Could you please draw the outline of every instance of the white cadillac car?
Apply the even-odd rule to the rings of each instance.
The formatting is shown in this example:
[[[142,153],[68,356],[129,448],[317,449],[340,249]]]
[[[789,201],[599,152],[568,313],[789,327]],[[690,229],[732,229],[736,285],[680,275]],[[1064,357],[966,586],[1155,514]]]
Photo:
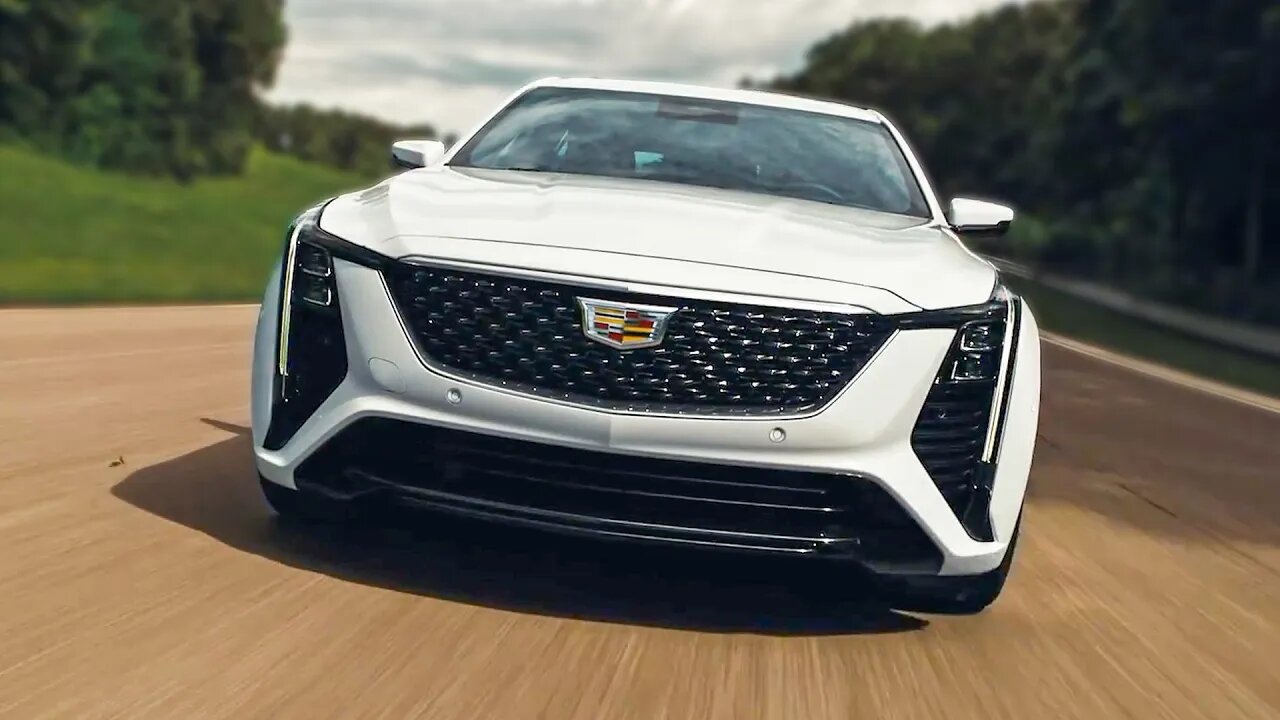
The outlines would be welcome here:
[[[1040,387],[1039,334],[1026,304],[1001,285],[996,269],[964,246],[965,234],[1003,232],[1014,211],[985,201],[956,199],[944,211],[912,149],[890,122],[873,110],[764,92],[633,82],[551,79],[526,86],[451,150],[426,140],[397,142],[391,154],[406,171],[368,189],[331,199],[302,213],[292,225],[264,297],[256,332],[252,397],[254,451],[266,498],[281,515],[345,517],[351,508],[389,503],[580,536],[837,560],[837,568],[883,579],[901,608],[976,613],[997,599],[1012,563],[1036,435]]]

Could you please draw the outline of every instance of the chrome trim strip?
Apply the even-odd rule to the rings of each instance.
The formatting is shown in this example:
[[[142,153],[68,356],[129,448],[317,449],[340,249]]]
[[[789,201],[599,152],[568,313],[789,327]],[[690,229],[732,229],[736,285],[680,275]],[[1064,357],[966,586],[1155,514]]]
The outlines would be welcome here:
[[[1002,417],[1002,412],[1005,396],[1005,389],[1010,373],[1010,361],[1014,345],[1017,341],[1018,321],[1013,298],[1006,298],[1006,329],[1000,369],[995,389],[990,413],[982,458],[982,462],[993,462],[997,433]]]
[[[387,282],[386,274],[378,271],[387,302],[413,352],[425,368],[447,379],[473,387],[500,392],[517,397],[551,403],[571,408],[618,415],[676,419],[701,419],[767,422],[801,420],[816,416],[840,400],[871,366],[902,331],[895,329],[861,368],[830,401],[820,407],[801,414],[739,415],[728,415],[709,413],[692,413],[682,414],[628,411],[582,404],[569,400],[528,393],[500,384],[489,384],[453,372],[449,369],[433,361],[424,354],[404,318]]]
[[[708,540],[644,534],[633,531],[613,530],[573,525],[517,515],[461,506],[408,494],[405,501],[427,509],[459,516],[510,525],[585,536],[593,536],[662,543],[668,543],[715,548],[801,555],[812,555],[817,553],[817,548],[813,549],[763,545],[757,546],[718,540]]]
[[[854,315],[875,314],[875,310],[862,306],[812,301],[795,298],[755,295],[638,283],[628,283],[521,267],[439,259],[422,256],[405,256],[396,261],[417,266],[483,272],[520,279],[558,283],[609,291],[643,295],[663,296],[791,309]]]
[[[287,254],[281,306],[280,323],[280,332],[278,340],[279,353],[277,370],[280,381],[280,391],[284,392],[285,384],[284,380],[287,376],[289,325],[291,315],[292,293],[295,259],[298,240],[305,222],[299,221],[292,234],[289,241],[289,249]]]
[[[412,486],[405,486],[365,472],[352,471],[351,475],[372,485],[390,488],[398,492],[437,501],[443,501],[486,508],[518,514],[532,515],[587,525],[601,525],[680,533],[700,534],[719,537],[817,543],[822,545],[848,542],[848,539],[782,535],[679,526],[585,515],[518,505]]]

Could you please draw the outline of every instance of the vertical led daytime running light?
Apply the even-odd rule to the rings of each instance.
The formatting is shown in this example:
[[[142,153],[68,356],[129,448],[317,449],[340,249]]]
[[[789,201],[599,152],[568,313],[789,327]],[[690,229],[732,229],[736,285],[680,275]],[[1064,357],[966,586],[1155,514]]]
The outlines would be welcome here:
[[[343,329],[334,255],[326,244],[331,239],[317,227],[322,205],[300,214],[288,228],[286,244],[282,251],[277,348],[274,372],[275,384],[270,426],[264,439],[264,447],[274,450],[282,448],[347,376],[347,350]]]
[[[984,446],[982,462],[993,463],[999,426],[1003,418],[1003,408],[1006,385],[1009,379],[1011,358],[1014,344],[1017,340],[1017,311],[1012,294],[1002,287],[997,291],[997,298],[1004,301],[1006,308],[1003,347]]]
[[[292,311],[292,298],[298,238],[306,222],[305,215],[295,221],[288,242],[288,248],[284,262],[284,274],[279,325],[278,352],[278,361],[277,370],[280,381],[279,392],[282,398],[285,393],[289,353],[289,328]]]

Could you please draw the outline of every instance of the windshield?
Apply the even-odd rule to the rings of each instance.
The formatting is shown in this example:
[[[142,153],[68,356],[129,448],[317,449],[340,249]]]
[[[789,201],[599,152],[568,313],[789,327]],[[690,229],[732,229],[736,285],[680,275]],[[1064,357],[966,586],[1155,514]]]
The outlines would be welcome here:
[[[927,218],[926,203],[897,142],[882,124],[838,116],[771,107],[668,96],[583,89],[539,88],[527,93],[503,111],[457,153],[450,164],[463,167],[565,173],[654,180],[761,193]]]

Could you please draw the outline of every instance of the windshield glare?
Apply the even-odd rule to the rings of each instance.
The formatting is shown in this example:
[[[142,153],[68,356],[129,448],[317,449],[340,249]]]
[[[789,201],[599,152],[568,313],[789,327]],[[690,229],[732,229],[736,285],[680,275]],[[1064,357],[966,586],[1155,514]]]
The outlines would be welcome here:
[[[882,124],[855,119],[787,109],[668,96],[581,89],[540,88],[527,93],[502,112],[458,152],[450,164],[462,167],[568,173],[672,182],[768,194],[927,218],[925,201],[898,144]]]

